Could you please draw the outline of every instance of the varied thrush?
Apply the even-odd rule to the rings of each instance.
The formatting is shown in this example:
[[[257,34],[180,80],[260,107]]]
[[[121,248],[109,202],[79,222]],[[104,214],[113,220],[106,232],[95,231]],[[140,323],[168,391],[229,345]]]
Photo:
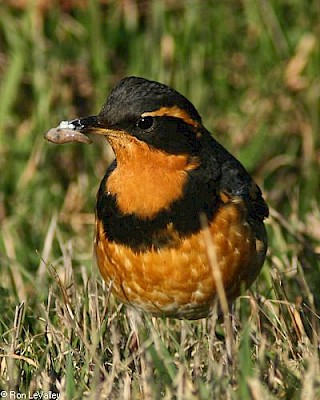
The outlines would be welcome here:
[[[118,299],[154,315],[178,318],[197,319],[208,316],[217,295],[217,284],[213,270],[218,267],[227,298],[231,300],[240,294],[241,288],[247,288],[253,283],[263,265],[267,248],[267,236],[263,221],[268,215],[268,207],[262,197],[261,191],[238,160],[213,138],[203,125],[199,114],[189,100],[173,89],[163,84],[137,77],[127,77],[115,86],[98,115],[64,122],[46,134],[46,138],[55,143],[64,143],[73,141],[90,142],[86,134],[104,135],[114,151],[116,158],[107,169],[97,194],[95,250],[98,265],[102,275]],[[215,255],[215,266],[209,258],[205,229],[209,232]]]

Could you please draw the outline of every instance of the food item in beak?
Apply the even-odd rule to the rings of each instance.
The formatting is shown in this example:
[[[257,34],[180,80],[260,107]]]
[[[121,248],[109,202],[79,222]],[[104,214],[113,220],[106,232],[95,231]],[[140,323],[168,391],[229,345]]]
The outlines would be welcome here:
[[[79,121],[77,120],[73,121],[62,121],[57,128],[51,128],[45,135],[45,139],[53,143],[58,144],[62,144],[74,142],[78,142],[83,143],[90,144],[91,140],[83,133],[79,129],[79,124],[75,124],[73,123]]]

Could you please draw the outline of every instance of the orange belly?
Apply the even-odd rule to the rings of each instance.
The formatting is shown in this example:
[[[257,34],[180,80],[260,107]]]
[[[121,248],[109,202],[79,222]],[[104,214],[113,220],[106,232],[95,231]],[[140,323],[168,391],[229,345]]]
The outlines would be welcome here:
[[[134,251],[127,246],[110,241],[105,236],[102,223],[97,220],[96,225],[96,239],[95,248],[99,269],[106,282],[112,286],[113,293],[122,301],[149,312],[156,316],[164,316],[180,318],[197,319],[209,315],[214,300],[216,296],[216,283],[214,277],[213,268],[219,268],[223,282],[228,298],[232,298],[239,294],[242,286],[248,287],[253,282],[261,268],[264,260],[266,247],[266,237],[263,224],[259,223],[260,234],[255,233],[254,226],[246,221],[240,206],[234,203],[229,203],[221,208],[209,226],[217,265],[211,265],[209,261],[206,241],[203,230],[186,238],[181,238],[175,247],[170,248],[152,249],[144,252]]]

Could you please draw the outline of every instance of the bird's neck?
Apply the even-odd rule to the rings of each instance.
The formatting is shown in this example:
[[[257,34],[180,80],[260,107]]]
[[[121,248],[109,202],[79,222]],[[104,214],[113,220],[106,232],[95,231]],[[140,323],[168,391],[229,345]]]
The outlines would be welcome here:
[[[191,160],[187,155],[170,155],[162,151],[150,149],[147,144],[139,141],[125,144],[125,146],[113,145],[117,160],[117,166],[110,175],[106,184],[106,191],[116,197],[118,207],[123,214],[134,214],[140,218],[145,219],[152,219],[158,212],[168,209],[173,202],[181,198],[183,194],[184,187],[188,178],[188,171],[197,167],[197,160]]]

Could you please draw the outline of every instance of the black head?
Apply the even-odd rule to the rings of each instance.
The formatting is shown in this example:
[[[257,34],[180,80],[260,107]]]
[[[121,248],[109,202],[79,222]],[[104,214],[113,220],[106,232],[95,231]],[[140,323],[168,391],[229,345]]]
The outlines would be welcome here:
[[[151,112],[159,109],[163,107],[177,107],[186,111],[194,121],[201,122],[201,118],[195,108],[188,99],[173,89],[161,83],[138,77],[128,77],[123,79],[114,87],[102,109],[99,116],[107,121],[111,124],[121,124],[125,116],[135,118],[139,117],[145,112]]]
[[[98,115],[90,119],[81,119],[80,122],[84,129],[89,128],[100,128],[98,133],[103,134],[104,128],[107,136],[111,132],[123,131],[157,149],[163,150],[171,154],[196,154],[199,150],[200,144],[199,139],[200,133],[203,129],[200,116],[195,108],[188,99],[173,89],[163,84],[137,77],[126,77],[115,86]]]

